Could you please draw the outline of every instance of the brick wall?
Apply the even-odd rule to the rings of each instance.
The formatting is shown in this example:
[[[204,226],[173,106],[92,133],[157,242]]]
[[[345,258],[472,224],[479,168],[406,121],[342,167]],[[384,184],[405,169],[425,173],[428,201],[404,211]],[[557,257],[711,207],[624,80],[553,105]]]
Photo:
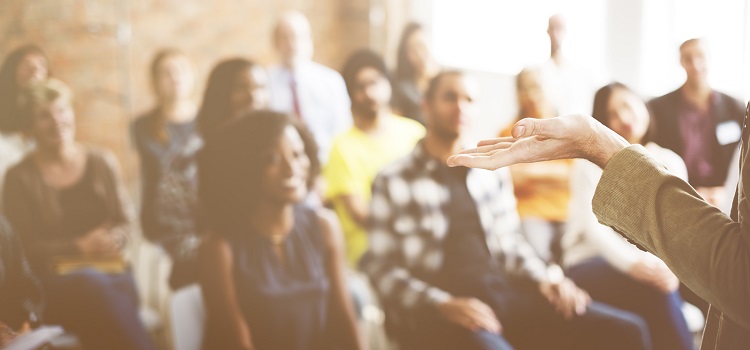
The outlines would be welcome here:
[[[1,0],[0,5],[0,60],[12,50],[25,43],[35,43],[42,46],[49,54],[54,75],[69,84],[75,92],[75,107],[78,124],[78,137],[81,141],[110,148],[117,154],[123,165],[123,175],[131,190],[135,193],[138,172],[136,159],[130,144],[127,127],[133,117],[149,108],[152,102],[148,79],[148,65],[154,53],[163,46],[177,47],[188,53],[196,66],[200,91],[210,69],[218,59],[233,56],[248,56],[266,64],[274,59],[271,43],[271,30],[276,17],[283,11],[297,9],[307,14],[311,21],[316,48],[315,60],[338,69],[351,51],[370,44],[369,19],[369,0],[76,0]]]

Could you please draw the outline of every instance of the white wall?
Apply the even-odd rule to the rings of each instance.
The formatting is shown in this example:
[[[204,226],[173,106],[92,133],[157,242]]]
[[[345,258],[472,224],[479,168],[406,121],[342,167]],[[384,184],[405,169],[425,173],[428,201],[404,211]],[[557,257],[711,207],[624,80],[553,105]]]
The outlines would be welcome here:
[[[515,61],[492,55],[515,54],[519,51],[530,52],[528,66],[543,60],[548,51],[540,54],[539,45],[548,46],[544,33],[547,16],[560,11],[568,20],[569,34],[566,43],[566,55],[575,61],[588,67],[602,84],[615,79],[629,85],[646,97],[661,95],[679,87],[684,80],[684,73],[679,65],[678,48],[681,42],[692,37],[706,37],[709,41],[712,54],[709,58],[710,77],[714,87],[742,99],[750,99],[750,5],[744,0],[564,0],[557,1],[529,0],[522,4],[507,0],[461,0],[468,10],[455,14],[456,24],[444,18],[452,16],[443,14],[437,19],[450,27],[435,28],[435,11],[440,1],[428,0],[411,0],[409,4],[410,18],[421,21],[429,29],[443,33],[433,36],[433,47],[437,46],[437,54],[450,56],[449,65],[468,69],[478,77],[483,88],[481,103],[482,116],[475,134],[485,134],[512,120],[516,110],[513,76],[522,66]],[[478,22],[493,17],[486,14],[470,12],[480,8],[496,9],[498,22],[512,14],[531,18],[532,25],[514,30],[495,23],[489,29],[506,28],[489,36],[480,26],[470,23],[469,32],[477,35],[463,34],[457,37],[464,41],[454,45],[447,45],[446,32],[455,28],[462,29],[460,22],[474,19]],[[504,37],[518,37],[518,30],[535,31],[526,35],[533,43],[518,43]],[[450,52],[459,48],[467,57],[463,66],[460,58]],[[460,10],[452,0],[444,0],[448,5]],[[474,46],[469,45],[473,41],[478,43]]]

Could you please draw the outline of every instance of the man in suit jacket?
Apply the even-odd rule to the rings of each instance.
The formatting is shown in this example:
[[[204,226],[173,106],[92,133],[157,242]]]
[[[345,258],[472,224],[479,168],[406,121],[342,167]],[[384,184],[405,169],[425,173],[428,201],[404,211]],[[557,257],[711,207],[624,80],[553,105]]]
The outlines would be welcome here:
[[[670,149],[682,157],[688,169],[689,183],[710,203],[718,206],[724,202],[722,198],[725,194],[724,185],[731,160],[740,140],[740,123],[742,119],[743,105],[737,100],[710,87],[708,80],[707,59],[705,43],[700,39],[689,39],[680,46],[680,63],[686,73],[686,81],[679,89],[653,100],[649,103],[656,122],[656,133],[654,141],[663,147]]]
[[[690,185],[672,174],[654,159],[640,145],[630,145],[623,138],[588,116],[574,115],[542,120],[523,119],[514,126],[513,137],[482,141],[477,148],[466,150],[448,159],[448,165],[494,169],[518,163],[570,158],[585,158],[604,169],[593,203],[593,209],[600,222],[611,227],[664,260],[682,282],[712,304],[704,333],[702,349],[738,350],[747,348],[750,343],[750,226],[745,220],[750,214],[750,205],[745,188],[750,186],[750,160],[747,149],[750,132],[746,129],[750,107],[748,103],[741,133],[742,144],[741,151],[740,178],[731,217],[705,202]]]

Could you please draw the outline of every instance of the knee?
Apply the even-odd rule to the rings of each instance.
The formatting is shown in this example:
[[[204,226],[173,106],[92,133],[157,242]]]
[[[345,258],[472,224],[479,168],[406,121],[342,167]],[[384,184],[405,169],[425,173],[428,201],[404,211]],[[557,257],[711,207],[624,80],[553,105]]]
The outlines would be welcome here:
[[[650,286],[639,294],[638,299],[640,301],[643,310],[645,314],[666,312],[680,310],[683,301],[678,291],[666,293]]]
[[[627,349],[650,349],[651,337],[648,324],[644,318],[633,313],[627,312],[622,312],[614,322],[612,332],[616,337],[613,341],[613,343],[628,344]]]
[[[513,350],[513,347],[508,343],[504,337],[498,334],[493,333],[486,331],[481,330],[476,332],[471,333],[470,340],[467,342],[471,344],[471,349],[492,350]]]
[[[93,269],[86,268],[71,274],[71,279],[70,283],[74,283],[81,296],[84,296],[92,301],[97,300],[103,300],[108,302],[115,301],[121,302],[127,299],[128,300],[135,298],[137,301],[137,296],[132,279],[127,275],[112,275],[103,273]]]
[[[90,268],[86,268],[69,274],[70,282],[79,288],[80,290],[85,291],[96,292],[107,289],[109,285],[109,276],[94,269]]]

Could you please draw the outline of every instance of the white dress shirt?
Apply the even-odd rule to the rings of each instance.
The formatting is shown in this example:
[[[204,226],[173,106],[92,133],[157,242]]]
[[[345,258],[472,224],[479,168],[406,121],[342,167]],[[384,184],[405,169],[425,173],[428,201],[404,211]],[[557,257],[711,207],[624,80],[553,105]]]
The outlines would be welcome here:
[[[557,115],[562,115],[574,113],[581,113],[590,114],[592,110],[594,95],[597,89],[603,85],[606,80],[599,78],[595,75],[587,68],[565,59],[559,64],[551,59],[549,59],[537,67],[540,73],[544,92],[548,97],[556,109]]]
[[[344,81],[340,74],[334,70],[314,62],[309,62],[298,65],[293,72],[280,64],[269,67],[270,108],[280,112],[295,114],[294,94],[292,90],[293,82],[296,82],[298,104],[302,120],[313,135],[319,147],[319,158],[323,164],[327,160],[334,137],[350,128],[352,124],[352,118],[350,108],[350,101]]]

